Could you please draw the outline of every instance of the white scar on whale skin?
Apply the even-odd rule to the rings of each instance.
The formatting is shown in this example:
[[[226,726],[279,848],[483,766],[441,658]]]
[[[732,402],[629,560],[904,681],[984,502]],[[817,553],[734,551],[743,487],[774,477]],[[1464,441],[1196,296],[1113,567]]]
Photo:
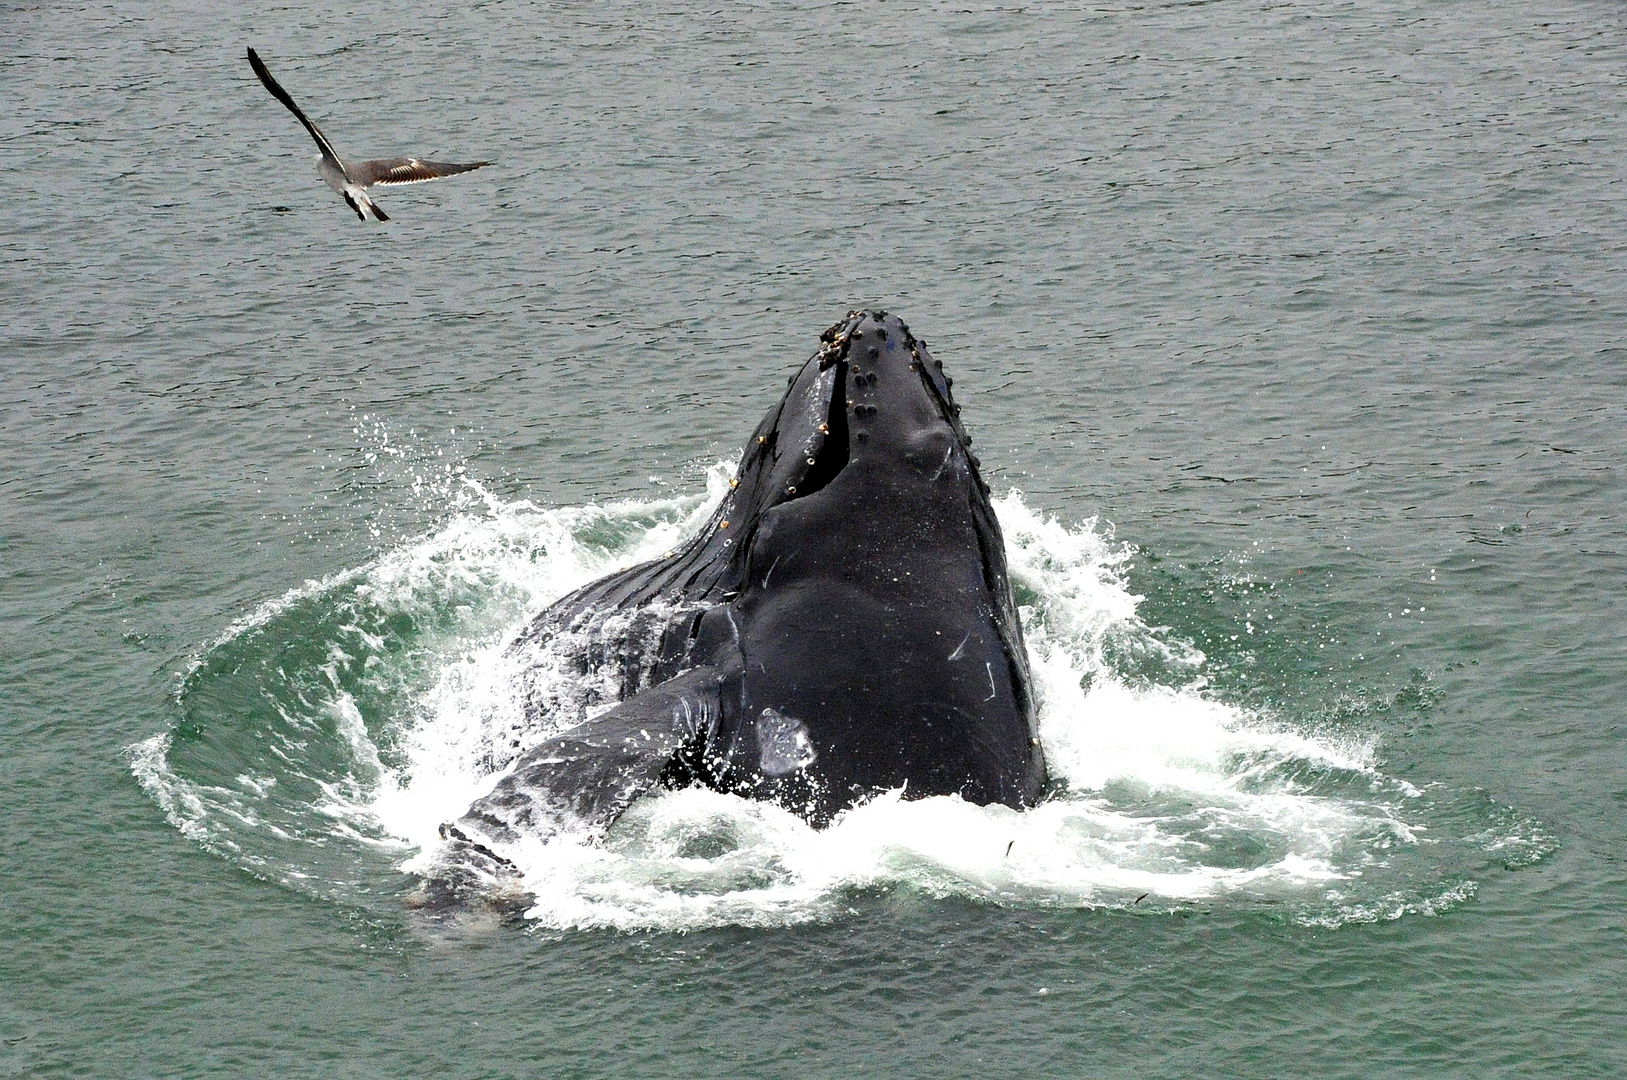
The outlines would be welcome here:
[[[984,701],[993,700],[997,693],[994,680],[992,674],[992,667],[990,663],[986,662],[985,666],[989,681],[991,693]]]
[[[479,169],[490,162],[457,163],[439,162],[407,157],[351,162],[344,161],[323,133],[302,111],[287,92],[271,75],[253,48],[246,52],[252,69],[268,91],[290,110],[316,142],[320,151],[318,170],[324,182],[342,197],[362,221],[371,215],[375,221],[386,221],[390,218],[372,202],[364,189],[376,185],[384,186],[424,182]]]
[[[777,777],[784,776],[806,767],[816,761],[818,756],[806,726],[800,719],[781,713],[772,708],[763,708],[756,725],[759,749],[759,766],[766,775]]]
[[[955,661],[962,657],[966,645],[972,633],[972,629],[968,629],[965,635],[952,653],[947,658],[948,661]]]

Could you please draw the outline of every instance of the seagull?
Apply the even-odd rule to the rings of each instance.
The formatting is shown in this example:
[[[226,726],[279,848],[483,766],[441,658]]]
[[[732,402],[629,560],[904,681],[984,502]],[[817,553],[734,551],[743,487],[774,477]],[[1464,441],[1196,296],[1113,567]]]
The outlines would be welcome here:
[[[409,157],[352,162],[344,161],[321,131],[301,110],[286,91],[271,75],[254,49],[247,49],[247,57],[254,72],[270,93],[289,109],[313,137],[321,152],[318,168],[320,176],[330,188],[339,193],[364,222],[370,213],[375,221],[386,221],[390,218],[369,198],[365,189],[374,185],[391,185],[423,182],[474,170],[491,163],[484,161],[462,164],[430,161]]]

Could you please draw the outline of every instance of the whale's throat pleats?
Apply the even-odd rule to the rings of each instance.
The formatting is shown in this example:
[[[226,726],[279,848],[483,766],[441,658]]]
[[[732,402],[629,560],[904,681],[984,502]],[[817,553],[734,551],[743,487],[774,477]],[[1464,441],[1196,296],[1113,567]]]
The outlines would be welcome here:
[[[802,498],[824,489],[848,463],[850,450],[846,400],[847,394],[846,382],[847,364],[840,361],[836,366],[834,384],[830,397],[826,422],[827,432],[812,464],[799,482],[790,498]]]

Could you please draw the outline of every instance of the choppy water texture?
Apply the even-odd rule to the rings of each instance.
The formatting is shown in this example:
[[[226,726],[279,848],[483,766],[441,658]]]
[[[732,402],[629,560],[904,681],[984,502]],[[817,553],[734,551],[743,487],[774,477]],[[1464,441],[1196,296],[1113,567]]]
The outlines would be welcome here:
[[[0,274],[0,706],[7,743],[0,778],[0,1076],[1616,1076],[1627,1049],[1627,829],[1624,416],[1627,411],[1622,12],[1598,4],[933,6],[879,3],[671,8],[492,3],[454,12],[286,6],[251,16],[169,4],[6,6]],[[693,791],[643,801],[600,848],[546,848],[525,867],[538,899],[524,927],[422,925],[402,905],[419,847],[478,788],[515,716],[501,643],[552,596],[681,536],[817,331],[858,304],[899,311],[946,362],[996,492],[1043,702],[1042,735],[1066,791],[1031,813],[881,798],[819,834],[774,809]],[[380,195],[391,223],[365,227],[315,178],[312,144],[241,59],[251,43],[345,153],[494,160],[477,174]]]

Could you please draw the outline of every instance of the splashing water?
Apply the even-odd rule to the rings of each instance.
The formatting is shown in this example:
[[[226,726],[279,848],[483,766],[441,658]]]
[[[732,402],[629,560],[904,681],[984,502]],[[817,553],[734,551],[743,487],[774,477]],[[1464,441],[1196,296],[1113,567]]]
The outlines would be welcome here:
[[[1551,844],[1530,819],[1466,795],[1418,789],[1377,770],[1374,743],[1314,737],[1217,701],[1205,691],[1203,654],[1171,633],[1144,625],[1126,581],[1131,552],[1094,521],[1070,528],[1028,508],[1016,492],[996,502],[1030,653],[1044,747],[1057,792],[1031,811],[890,793],[851,810],[821,832],[780,808],[700,789],[660,792],[638,801],[599,846],[558,841],[522,849],[519,862],[541,926],[679,930],[715,925],[779,925],[841,916],[861,892],[896,889],[1019,907],[1121,906],[1160,912],[1200,902],[1284,910],[1311,926],[1441,912],[1473,896],[1476,873],[1545,854]],[[551,662],[548,650],[512,654],[506,646],[553,599],[614,569],[660,555],[701,525],[728,487],[729,465],[710,470],[707,496],[552,509],[498,499],[465,479],[472,501],[440,528],[368,564],[292,591],[229,629],[181,680],[175,728],[132,748],[132,770],[177,827],[207,848],[270,880],[347,903],[399,902],[438,843],[437,826],[460,815],[527,746],[609,704],[607,674]],[[550,731],[526,727],[524,701],[542,694],[560,719]]]

